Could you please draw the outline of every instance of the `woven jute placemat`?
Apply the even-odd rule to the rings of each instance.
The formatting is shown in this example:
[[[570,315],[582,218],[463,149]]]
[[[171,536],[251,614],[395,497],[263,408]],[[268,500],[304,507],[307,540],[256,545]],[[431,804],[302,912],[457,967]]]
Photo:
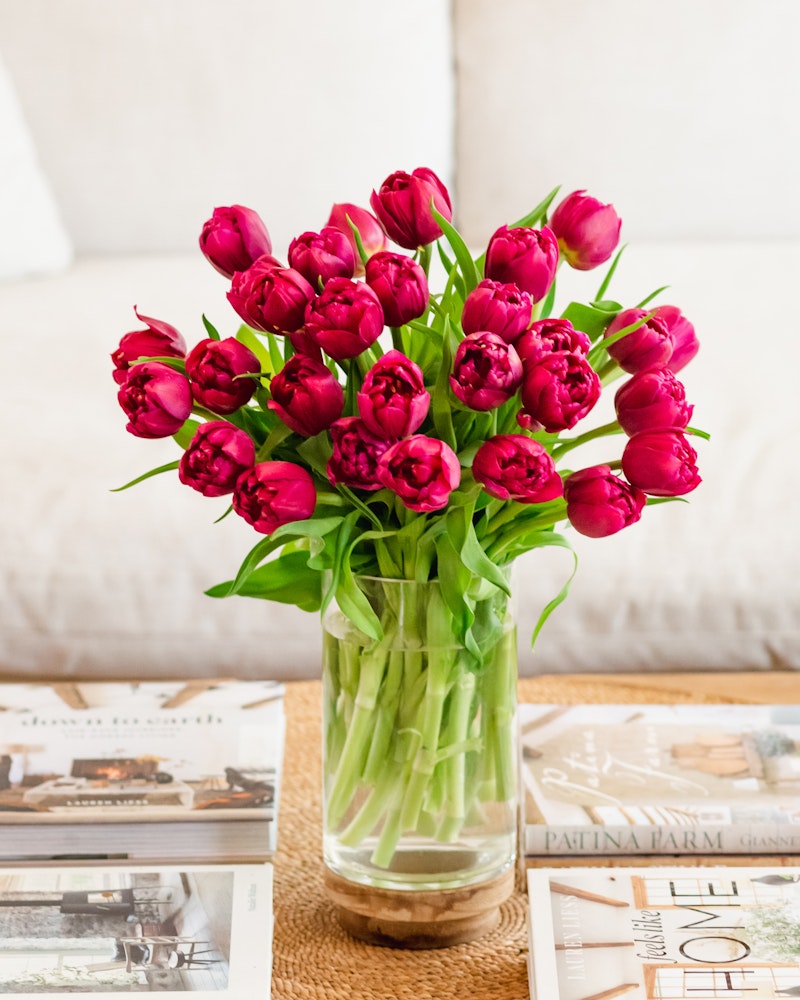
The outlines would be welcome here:
[[[299,682],[286,685],[287,737],[280,807],[278,847],[275,859],[275,923],[272,997],[329,1000],[387,1000],[441,1000],[470,997],[480,1000],[526,1000],[529,996],[527,973],[526,899],[519,879],[515,894],[502,905],[499,926],[485,936],[470,943],[437,950],[405,951],[369,945],[352,938],[338,925],[333,906],[324,896],[321,842],[321,685],[317,682]],[[736,675],[722,675],[701,685],[691,674],[667,684],[665,679],[586,676],[547,676],[520,681],[520,700],[560,704],[593,703],[678,703],[752,700],[736,684]],[[766,690],[757,678],[758,692]]]

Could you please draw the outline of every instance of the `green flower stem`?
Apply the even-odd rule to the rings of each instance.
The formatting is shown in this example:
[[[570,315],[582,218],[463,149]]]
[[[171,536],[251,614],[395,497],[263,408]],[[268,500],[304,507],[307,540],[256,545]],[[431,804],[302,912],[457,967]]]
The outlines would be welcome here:
[[[516,769],[512,751],[513,743],[510,734],[515,722],[516,702],[516,629],[507,629],[500,640],[494,662],[495,673],[492,678],[492,683],[486,685],[486,708],[489,718],[491,752],[487,755],[494,763],[494,784],[492,797],[497,801],[507,801],[514,795],[516,783]]]
[[[566,440],[553,447],[552,456],[555,462],[563,455],[574,448],[601,437],[616,434],[622,433],[622,429],[617,421],[615,420],[584,433],[572,439]]]
[[[391,741],[400,701],[400,689],[403,677],[403,653],[393,649],[389,653],[388,664],[375,720],[375,725],[363,774],[364,782],[375,785],[378,781],[391,747]]]
[[[442,763],[444,778],[442,785],[444,818],[437,831],[436,838],[444,842],[451,842],[457,838],[464,824],[466,816],[466,745],[469,730],[471,709],[476,687],[475,673],[461,672],[454,685],[446,734],[446,746],[451,747],[464,747],[446,758]]]
[[[359,781],[373,731],[376,703],[386,665],[385,646],[380,642],[372,652],[362,653],[357,693],[355,698],[352,717],[349,721],[347,734],[328,799],[328,811],[329,823],[335,827],[341,821],[353,798]]]

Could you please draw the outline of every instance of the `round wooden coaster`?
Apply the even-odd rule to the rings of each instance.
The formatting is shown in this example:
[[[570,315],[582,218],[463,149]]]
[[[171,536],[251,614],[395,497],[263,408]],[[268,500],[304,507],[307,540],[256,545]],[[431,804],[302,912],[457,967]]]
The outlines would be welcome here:
[[[411,949],[442,948],[471,941],[493,930],[499,921],[499,907],[514,891],[514,870],[510,869],[489,881],[465,887],[443,890],[406,890],[378,888],[351,882],[325,869],[325,892],[336,908],[337,917],[342,927],[354,937],[375,945]]]

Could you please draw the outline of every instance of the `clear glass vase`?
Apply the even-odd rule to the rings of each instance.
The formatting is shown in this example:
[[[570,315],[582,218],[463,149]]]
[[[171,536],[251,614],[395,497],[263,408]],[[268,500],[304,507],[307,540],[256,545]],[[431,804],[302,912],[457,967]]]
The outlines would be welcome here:
[[[324,857],[328,870],[342,880],[373,889],[406,892],[438,892],[475,886],[505,874],[504,884],[512,884],[517,832],[516,725],[517,646],[513,600],[498,588],[476,577],[466,592],[467,602],[452,612],[438,583],[362,577],[356,579],[381,623],[382,639],[369,639],[333,604],[323,614],[323,705]]]

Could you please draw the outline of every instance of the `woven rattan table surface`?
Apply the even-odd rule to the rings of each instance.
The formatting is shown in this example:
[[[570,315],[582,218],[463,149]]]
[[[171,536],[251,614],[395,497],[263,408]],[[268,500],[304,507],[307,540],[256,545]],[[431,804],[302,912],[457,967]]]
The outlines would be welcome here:
[[[525,898],[521,886],[503,906],[498,929],[471,944],[430,951],[402,951],[371,946],[350,938],[339,926],[323,891],[323,865],[321,857],[320,683],[315,681],[286,684],[287,733],[277,853],[275,859],[275,918],[272,999],[311,998],[322,1000],[386,1000],[446,1000],[451,997],[478,1000],[524,1000],[529,997],[526,963]],[[727,674],[543,676],[519,681],[519,700],[569,704],[583,703],[800,702],[800,673],[738,673]]]

